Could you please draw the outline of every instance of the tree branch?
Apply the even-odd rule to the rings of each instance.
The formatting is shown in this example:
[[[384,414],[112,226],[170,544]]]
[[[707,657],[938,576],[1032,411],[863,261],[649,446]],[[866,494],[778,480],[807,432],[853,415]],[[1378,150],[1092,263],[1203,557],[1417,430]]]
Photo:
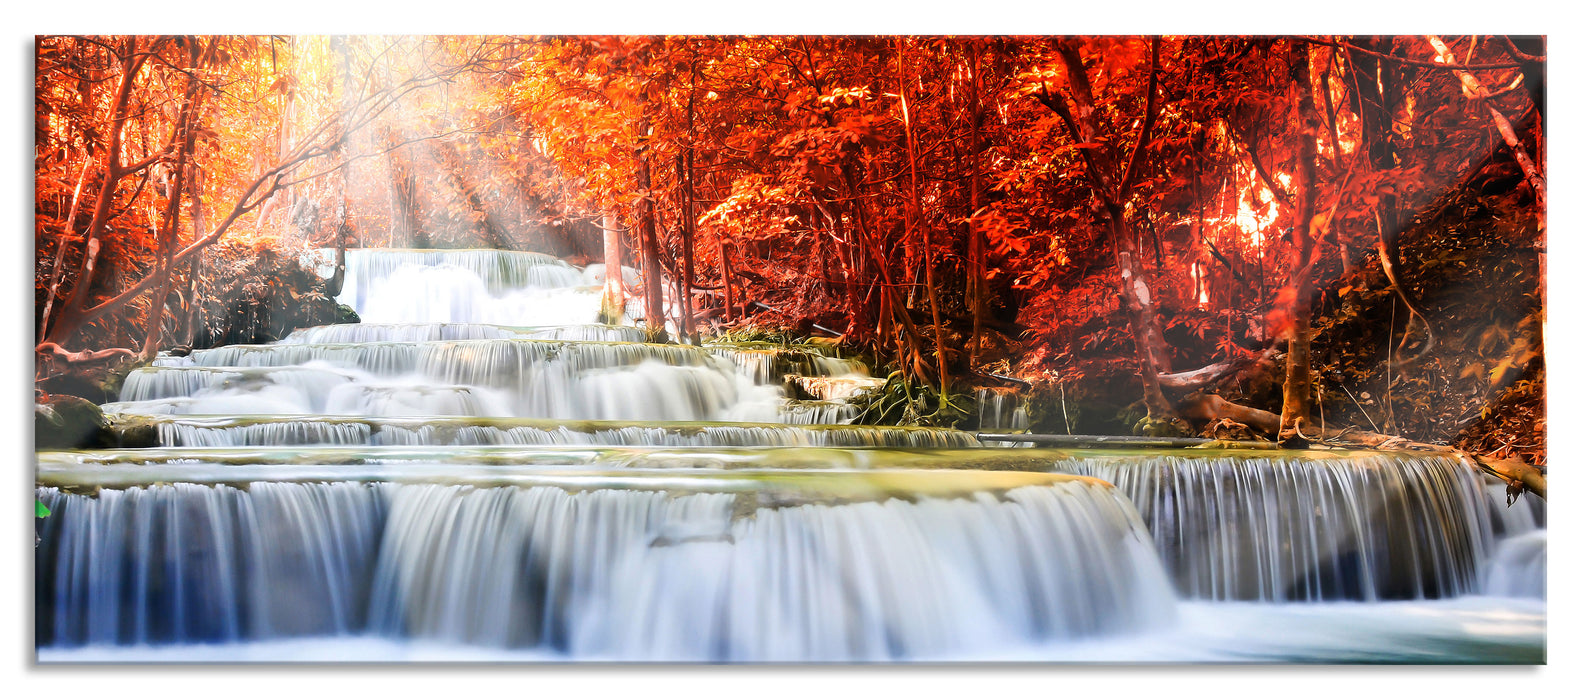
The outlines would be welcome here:
[[[1455,75],[1460,79],[1467,94],[1483,103],[1488,110],[1499,132],[1526,176],[1529,183],[1533,189],[1540,212],[1546,211],[1546,183],[1507,118],[1490,102],[1488,92],[1475,77],[1460,69],[1465,67],[1457,64],[1449,49],[1437,36],[1429,35],[1427,39],[1445,66],[1455,69]]]
[[[1152,41],[1150,73],[1145,111],[1145,119],[1143,127],[1121,180],[1116,196],[1117,201],[1124,202],[1128,199],[1130,189],[1134,182],[1142,155],[1148,145],[1158,112],[1158,103],[1157,99],[1159,52],[1161,37],[1155,36]]]
[[[1255,144],[1235,129],[1228,130],[1235,136],[1234,141],[1246,151],[1259,178],[1272,193],[1283,207],[1289,208],[1293,201],[1291,193],[1287,191],[1271,176],[1255,148]]]
[[[1346,49],[1397,63],[1423,68],[1448,69],[1452,67],[1442,63],[1432,61],[1411,59],[1361,48],[1348,42],[1326,40],[1314,37],[1302,37],[1302,40],[1311,43]],[[1521,63],[1492,63],[1465,65],[1455,67],[1464,70],[1502,70],[1521,67]],[[1544,61],[1542,57],[1532,57],[1532,61]]]

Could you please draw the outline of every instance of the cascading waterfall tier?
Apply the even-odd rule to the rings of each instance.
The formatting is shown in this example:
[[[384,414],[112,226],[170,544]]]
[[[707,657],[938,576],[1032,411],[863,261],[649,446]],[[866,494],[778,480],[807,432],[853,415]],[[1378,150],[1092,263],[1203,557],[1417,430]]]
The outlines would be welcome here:
[[[527,419],[438,417],[410,418],[312,416],[128,417],[112,417],[111,429],[125,446],[222,447],[288,445],[561,445],[690,446],[812,446],[941,448],[978,446],[978,441],[969,433],[950,429],[877,426],[798,426],[746,423],[641,423],[614,421],[565,422]]]
[[[369,575],[384,520],[381,503],[362,485],[346,483],[318,484],[308,488],[298,484],[254,482],[245,490],[180,483],[168,486],[100,490],[94,498],[40,488],[39,499],[54,512],[45,522],[36,556],[36,636],[38,644],[159,644],[355,633],[365,627]]]
[[[1390,454],[983,450],[969,432],[851,426],[858,408],[834,398],[878,385],[859,361],[830,357],[822,346],[743,343],[698,347],[647,345],[641,328],[596,325],[602,270],[575,268],[547,256],[499,251],[350,250],[342,297],[368,323],[303,329],[273,346],[234,346],[168,357],[127,376],[122,402],[103,407],[128,449],[38,453],[37,497],[53,514],[37,521],[35,632],[41,660],[101,649],[142,650],[165,661],[210,648],[220,661],[255,642],[270,644],[376,639],[399,648],[414,638],[463,655],[486,649],[560,660],[821,661],[1040,658],[1138,660],[1094,650],[1154,644],[1183,613],[1306,625],[1311,610],[1351,630],[1342,599],[1415,599],[1356,607],[1372,610],[1477,592],[1449,602],[1513,601],[1523,626],[1512,658],[1541,652],[1546,545],[1542,504],[1503,508],[1503,493],[1454,460]],[[1358,658],[1344,653],[1313,657],[1308,641],[1288,651],[1230,648],[1210,639],[1209,660]],[[1021,428],[1014,406],[980,399],[996,428]],[[1426,638],[1467,647],[1448,619]],[[1394,618],[1368,617],[1376,627],[1425,617],[1410,610]],[[1338,635],[1307,627],[1309,643]],[[1223,599],[1305,603],[1252,606]],[[1431,649],[1412,659],[1444,660]]]
[[[1133,455],[1118,452],[1054,462],[1049,470],[1093,476],[1113,483],[1137,505],[1181,594],[1189,598],[1278,601],[1414,599],[1456,596],[1479,591],[1479,567],[1492,547],[1493,535],[1481,475],[1457,458],[1407,453],[1302,454],[1250,452],[1186,456],[1182,453]]]
[[[779,407],[779,420],[784,423],[803,425],[821,425],[848,424],[855,420],[860,413],[859,406],[842,401],[830,401],[808,400],[806,401],[788,401]]]
[[[283,456],[281,464],[303,463],[396,464],[420,460],[473,465],[481,455],[499,464],[618,464],[629,470],[691,468],[700,463],[727,470],[881,471],[900,469],[979,473],[1052,472],[1092,476],[1112,483],[1135,504],[1179,593],[1189,599],[1289,602],[1442,598],[1485,592],[1496,548],[1510,541],[1496,538],[1489,490],[1478,473],[1457,459],[1409,453],[1281,453],[1234,451],[1160,455],[1098,450],[894,450],[717,448],[675,452],[649,447],[604,447],[576,453],[503,445],[449,448],[449,452],[376,453],[331,451]],[[103,465],[126,465],[131,451],[153,466],[216,458],[221,452],[177,449],[106,452]],[[1506,560],[1516,582],[1542,566],[1541,529]],[[254,463],[264,457],[243,451],[236,455]]]
[[[346,280],[338,301],[353,308],[363,321],[375,323],[430,322],[552,325],[593,323],[597,322],[599,289],[581,286],[582,276],[579,270],[551,257],[531,253],[485,250],[419,251],[348,251]]]
[[[350,343],[303,343],[256,345],[231,345],[196,351],[189,356],[192,367],[281,367],[321,361],[341,366],[358,368],[386,376],[419,370],[434,376],[459,375],[481,377],[480,382],[492,383],[491,371],[508,372],[520,366],[557,361],[568,363],[575,369],[590,369],[629,365],[649,360],[671,365],[719,365],[710,361],[711,354],[691,346],[619,342],[568,341],[521,338],[494,338],[444,341],[393,341]],[[157,369],[144,368],[143,372],[160,373]]]
[[[980,388],[977,393],[979,430],[983,432],[996,433],[1008,433],[1027,432],[1031,422],[1024,397],[1015,391],[1003,389]],[[1014,442],[998,442],[994,444],[1010,447],[1027,447],[1032,443]]]
[[[1513,502],[1507,502],[1507,488],[1505,482],[1493,477],[1485,477],[1489,509],[1496,541],[1493,553],[1483,575],[1485,595],[1547,599],[1547,504],[1529,493],[1523,494]]]
[[[364,304],[381,283],[405,270],[456,270],[476,278],[490,294],[500,294],[530,288],[574,287],[583,284],[580,270],[550,255],[532,252],[483,249],[382,249],[350,249],[345,251],[346,269],[340,300],[358,310],[366,308]],[[335,250],[318,250],[320,268],[334,264]]]
[[[389,323],[383,324],[359,323],[311,327],[294,331],[277,344],[329,344],[471,340],[525,339],[624,342],[644,342],[648,336],[643,329],[630,326],[590,325],[519,327],[474,323]],[[165,357],[161,360],[173,367],[194,363],[180,358]]]
[[[778,382],[781,377],[788,375],[831,377],[855,376],[868,377],[867,366],[856,360],[832,357],[811,350],[775,347],[760,347],[748,344],[732,345],[710,345],[705,347],[710,353],[730,361],[740,373],[759,384],[770,384]]]
[[[36,557],[40,645],[187,643],[355,633],[452,641],[485,646],[549,648],[579,658],[736,661],[877,660],[937,657],[966,649],[1024,641],[1076,639],[1168,625],[1174,599],[1136,512],[1105,483],[1034,474],[921,472],[796,478],[767,472],[723,486],[695,477],[696,487],[576,488],[525,483],[513,486],[335,481],[269,482],[100,489],[94,498],[42,487],[37,495],[51,510]]]
[[[448,341],[230,346],[192,353],[187,366],[145,367],[129,373],[122,390],[122,402],[106,406],[106,411],[131,413],[417,415],[509,416],[564,419],[689,421],[712,420],[776,421],[780,409],[779,388],[753,385],[705,350],[689,346],[581,341],[551,341],[514,338]]]

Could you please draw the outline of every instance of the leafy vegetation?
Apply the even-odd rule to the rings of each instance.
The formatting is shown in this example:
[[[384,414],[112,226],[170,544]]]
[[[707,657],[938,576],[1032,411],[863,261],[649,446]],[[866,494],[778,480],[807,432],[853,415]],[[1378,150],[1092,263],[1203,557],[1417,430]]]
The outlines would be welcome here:
[[[1177,431],[1189,397],[1207,392],[1281,415],[1283,434],[1342,423],[1531,456],[1541,455],[1542,296],[1545,42],[1525,36],[1043,37],[832,36],[410,37],[46,37],[36,45],[36,318],[41,378],[106,371],[114,361],[174,346],[277,337],[291,326],[335,319],[329,288],[283,263],[310,248],[377,246],[516,248],[641,268],[644,284],[620,293],[645,305],[657,338],[665,300],[683,339],[711,332],[730,342],[778,342],[832,335],[892,376],[863,419],[948,424],[971,412],[967,391],[999,375],[1035,385],[1030,407],[1038,424],[1098,432]],[[1211,416],[1194,427],[1233,435],[1247,428]]]

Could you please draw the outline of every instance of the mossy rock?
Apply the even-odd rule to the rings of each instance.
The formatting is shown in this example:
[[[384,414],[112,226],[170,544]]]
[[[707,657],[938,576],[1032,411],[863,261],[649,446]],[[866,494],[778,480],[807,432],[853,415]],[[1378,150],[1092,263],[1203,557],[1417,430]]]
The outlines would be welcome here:
[[[350,307],[344,304],[336,304],[334,324],[356,324],[361,322],[358,314]]]
[[[52,395],[46,403],[35,404],[34,444],[36,450],[53,449],[73,449],[109,446],[103,443],[108,434],[105,430],[107,422],[99,406],[83,398],[66,395]]]
[[[150,448],[162,446],[160,441],[157,420],[144,416],[118,416],[106,420],[107,446],[119,448]]]
[[[1146,416],[1136,422],[1133,429],[1135,435],[1154,437],[1189,437],[1196,436],[1190,425],[1179,419],[1155,419]]]

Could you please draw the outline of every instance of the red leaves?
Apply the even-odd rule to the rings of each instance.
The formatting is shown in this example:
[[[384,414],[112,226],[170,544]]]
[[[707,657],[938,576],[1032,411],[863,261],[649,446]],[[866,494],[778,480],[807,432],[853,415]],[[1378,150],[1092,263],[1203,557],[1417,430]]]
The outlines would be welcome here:
[[[1294,329],[1297,298],[1297,289],[1291,285],[1286,285],[1279,290],[1266,319],[1268,326],[1268,333],[1270,337],[1285,337]]]

